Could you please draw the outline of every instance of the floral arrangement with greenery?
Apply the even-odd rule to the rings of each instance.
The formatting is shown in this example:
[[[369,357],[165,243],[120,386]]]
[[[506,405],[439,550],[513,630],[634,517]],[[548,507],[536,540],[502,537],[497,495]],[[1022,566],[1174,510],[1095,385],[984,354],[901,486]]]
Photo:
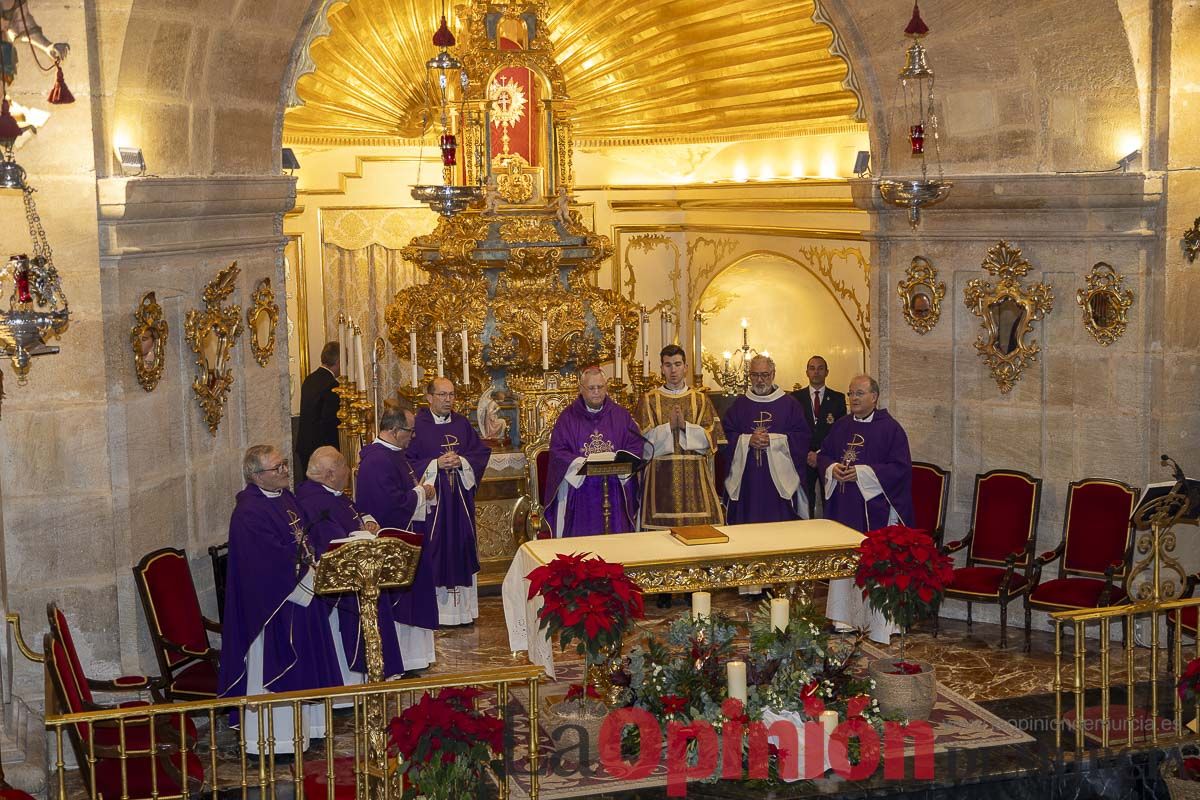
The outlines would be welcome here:
[[[531,571],[527,577],[530,583],[528,598],[541,597],[544,605],[538,610],[539,628],[552,640],[557,639],[563,650],[575,641],[577,652],[591,664],[616,651],[633,620],[644,617],[642,591],[625,573],[623,565],[606,561],[589,553],[559,554],[552,561]]]
[[[497,717],[478,711],[474,702],[483,692],[469,687],[442,688],[435,696],[426,691],[417,703],[404,709],[389,725],[389,751],[401,759],[398,769],[403,777],[403,800],[412,800],[419,796],[432,800],[457,800],[461,798],[477,796],[489,772],[500,778],[503,774],[503,723]]]

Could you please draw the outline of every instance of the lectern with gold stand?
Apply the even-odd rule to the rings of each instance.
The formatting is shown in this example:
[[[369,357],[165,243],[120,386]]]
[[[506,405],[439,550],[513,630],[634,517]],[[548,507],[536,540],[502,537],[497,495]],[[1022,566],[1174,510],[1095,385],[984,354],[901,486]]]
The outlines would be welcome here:
[[[378,602],[381,589],[410,586],[414,578],[421,550],[419,535],[385,528],[378,537],[358,539],[333,547],[318,561],[314,589],[317,594],[354,592],[359,599],[360,618],[369,683],[384,681],[383,653],[378,623]],[[358,795],[373,800],[386,796],[384,782],[388,773],[385,727],[385,695],[369,694],[366,698],[367,768],[363,774],[365,792]]]
[[[611,519],[612,513],[612,505],[609,495],[610,478],[615,477],[619,480],[628,478],[640,470],[646,462],[625,451],[621,451],[614,454],[615,458],[607,460],[586,460],[579,473],[587,477],[597,477],[603,479],[602,504],[604,525],[603,534],[612,533]]]

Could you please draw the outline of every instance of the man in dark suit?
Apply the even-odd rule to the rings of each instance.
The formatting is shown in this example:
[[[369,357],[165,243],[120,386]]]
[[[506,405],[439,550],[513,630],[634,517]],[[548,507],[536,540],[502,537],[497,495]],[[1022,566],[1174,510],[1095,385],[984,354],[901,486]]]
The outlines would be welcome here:
[[[301,389],[300,412],[296,449],[299,462],[298,475],[306,474],[309,458],[316,449],[322,446],[339,447],[338,419],[339,399],[334,391],[340,372],[340,347],[337,341],[326,342],[321,353],[321,366],[313,372],[303,381]]]
[[[825,384],[828,373],[828,365],[823,357],[816,355],[808,359],[806,371],[810,386],[791,393],[805,409],[812,427],[812,437],[807,462],[805,486],[810,505],[810,518],[816,518],[816,487],[821,484],[823,498],[823,480],[816,468],[817,454],[826,435],[834,422],[847,413],[846,399],[844,394],[828,388]]]

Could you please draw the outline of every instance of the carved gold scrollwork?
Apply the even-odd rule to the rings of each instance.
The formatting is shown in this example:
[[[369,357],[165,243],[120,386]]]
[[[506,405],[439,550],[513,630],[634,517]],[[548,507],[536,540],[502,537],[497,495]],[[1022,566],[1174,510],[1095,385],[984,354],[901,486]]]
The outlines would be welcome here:
[[[161,379],[163,373],[165,360],[165,345],[168,334],[168,325],[164,318],[163,309],[157,302],[155,292],[147,292],[142,298],[138,307],[134,312],[134,323],[130,330],[130,342],[133,353],[137,381],[147,393],[153,391]]]
[[[940,317],[940,303],[945,295],[945,283],[937,281],[937,270],[925,257],[915,255],[906,271],[906,278],[899,283],[897,288],[906,322],[919,334],[928,333],[937,323]]]
[[[857,568],[859,556],[856,547],[848,550],[806,554],[787,554],[774,557],[761,557],[752,561],[734,561],[703,564],[653,564],[626,566],[626,573],[647,593],[671,593],[764,584],[828,579],[853,576]]]
[[[984,362],[989,368],[1002,394],[1011,391],[1025,366],[1036,360],[1040,347],[1036,339],[1032,338],[1033,323],[1052,310],[1054,298],[1052,288],[1047,284],[1038,282],[1025,287],[1021,281],[1031,267],[1018,248],[1011,247],[1007,242],[1001,241],[990,248],[981,266],[999,279],[995,285],[976,278],[969,282],[964,293],[965,305],[980,319],[984,330],[976,340],[975,346]]]
[[[510,154],[504,157],[503,171],[497,175],[498,192],[503,199],[511,203],[518,204],[523,203],[533,198],[534,194],[534,183],[533,176],[525,170],[529,167],[521,156],[514,154]]]
[[[250,332],[250,345],[253,356],[261,367],[266,367],[275,349],[276,329],[279,317],[279,309],[271,285],[270,278],[262,278],[251,297],[251,306],[246,313],[247,326]]]
[[[1121,337],[1127,328],[1127,312],[1133,302],[1133,292],[1124,288],[1124,278],[1110,265],[1104,262],[1097,262],[1087,277],[1087,288],[1078,290],[1077,301],[1082,310],[1085,329],[1102,345],[1107,346]]]
[[[242,331],[241,306],[223,306],[224,302],[234,290],[239,268],[236,261],[216,276],[204,289],[205,310],[190,310],[185,320],[185,335],[189,344],[197,356],[196,362],[199,372],[192,384],[211,434],[215,435],[223,415],[224,405],[233,381],[233,374],[228,362],[230,350]]]
[[[499,231],[501,237],[505,242],[512,243],[524,242],[535,243],[556,242],[561,238],[550,219],[527,216],[520,216],[505,220],[501,223]]]

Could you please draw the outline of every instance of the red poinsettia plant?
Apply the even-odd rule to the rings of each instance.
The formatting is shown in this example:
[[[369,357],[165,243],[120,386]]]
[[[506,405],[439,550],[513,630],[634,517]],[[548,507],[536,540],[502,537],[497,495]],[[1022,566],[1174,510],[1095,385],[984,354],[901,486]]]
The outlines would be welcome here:
[[[1180,698],[1184,703],[1193,704],[1200,702],[1200,658],[1195,658],[1188,662],[1177,683],[1177,691]]]
[[[389,751],[402,759],[399,768],[404,779],[403,800],[423,796],[432,800],[451,800],[476,795],[489,768],[499,776],[502,769],[503,723],[498,717],[476,710],[475,701],[483,692],[469,687],[442,688],[435,696],[426,691],[417,703],[404,709],[389,725]]]
[[[864,598],[887,619],[906,631],[914,624],[935,615],[953,575],[953,561],[941,552],[926,531],[895,525],[868,532],[859,549],[860,559],[856,575],[856,585],[862,588]]]
[[[633,620],[644,616],[642,591],[625,573],[623,565],[606,561],[589,553],[560,554],[547,564],[536,568],[527,575],[530,584],[529,599],[539,595],[544,603],[538,612],[539,626],[552,640],[557,639],[564,650],[574,641],[577,651],[591,664],[616,651]]]

